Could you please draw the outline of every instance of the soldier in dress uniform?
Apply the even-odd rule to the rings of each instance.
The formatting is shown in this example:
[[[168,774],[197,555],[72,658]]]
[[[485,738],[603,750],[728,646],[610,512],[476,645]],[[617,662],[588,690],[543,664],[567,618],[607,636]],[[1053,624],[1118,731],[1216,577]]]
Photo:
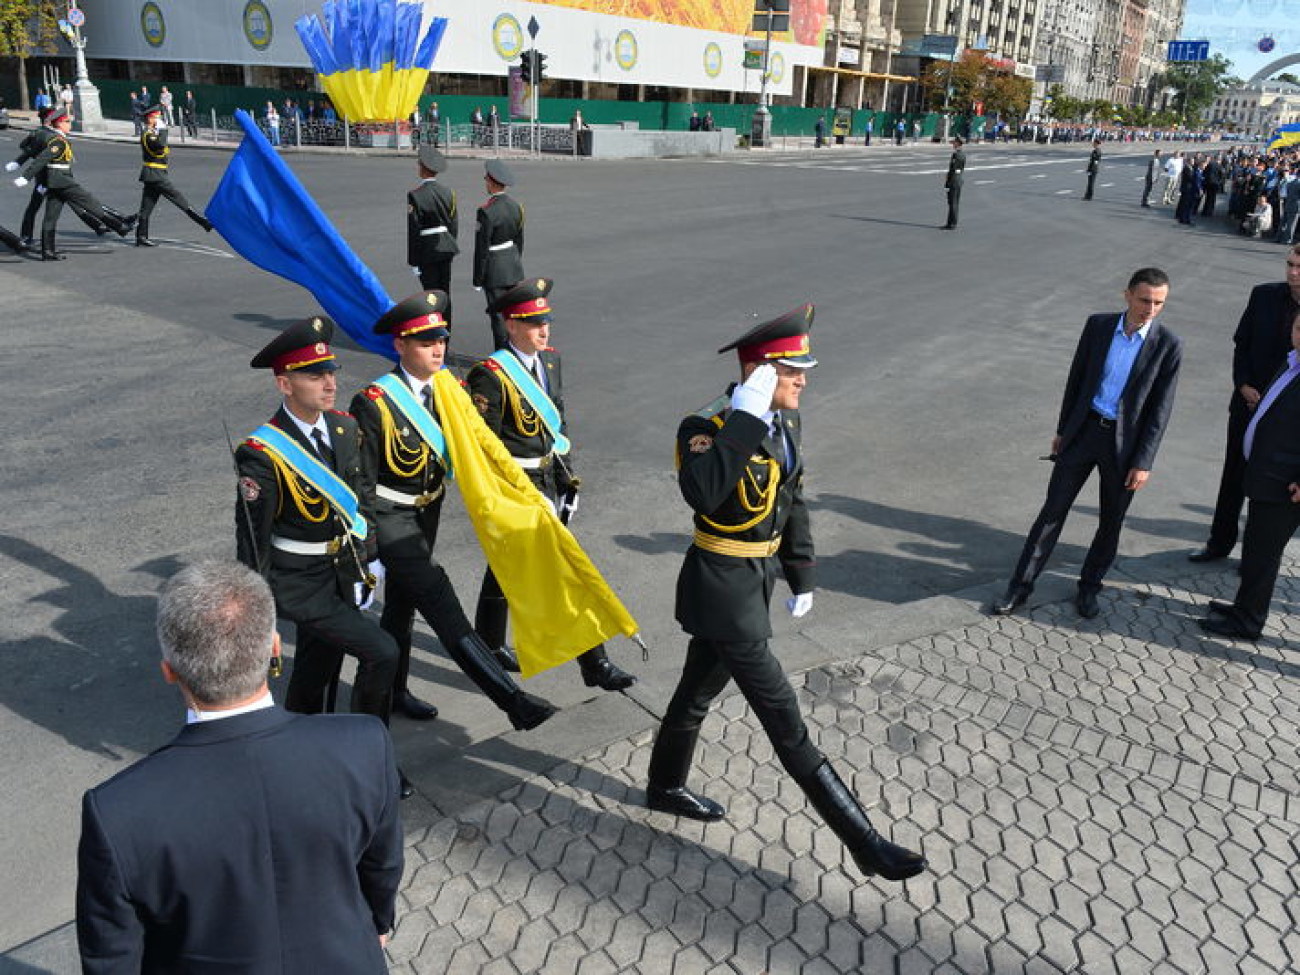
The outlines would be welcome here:
[[[795,618],[811,610],[815,580],[815,559],[808,514],[802,494],[803,464],[799,403],[809,369],[816,365],[808,341],[814,310],[810,304],[758,325],[719,351],[738,351],[742,382],[681,422],[677,434],[678,481],[683,496],[694,512],[694,537],[677,580],[676,619],[691,637],[682,676],[658,732],[649,765],[648,804],[653,809],[708,822],[725,816],[724,806],[685,787],[701,724],[716,696],[734,679],[764,728],[780,760],[865,873],[899,881],[918,874],[926,865],[924,858],[879,836],[854,796],[812,740],[799,711],[796,695],[768,644],[771,633],[769,609],[778,563],[793,594],[786,605]]]
[[[516,729],[533,729],[556,712],[552,705],[519,689],[469,622],[445,570],[433,556],[449,466],[439,421],[433,375],[443,367],[450,329],[442,313],[447,304],[446,292],[430,289],[399,302],[372,327],[376,334],[392,335],[399,365],[357,394],[351,406],[362,433],[363,493],[375,516],[379,557],[386,570],[385,603],[380,625],[397,642],[400,652],[394,691],[394,709],[416,720],[429,720],[437,716],[436,708],[412,696],[408,686],[413,620],[417,607],[455,663],[509,718]]]
[[[503,316],[507,345],[469,371],[466,381],[474,403],[483,418],[535,485],[555,506],[563,522],[576,511],[579,480],[572,472],[570,460],[555,448],[567,449],[560,357],[548,344],[552,310],[548,298],[554,282],[545,278],[531,278],[502,293],[492,310]],[[509,605],[491,569],[485,574],[476,609],[475,628],[508,670],[519,670],[517,660],[505,644]],[[586,686],[622,691],[637,679],[614,664],[601,644],[577,657]]]
[[[44,180],[46,190],[45,211],[42,223],[41,258],[48,261],[61,260],[66,256],[56,250],[57,225],[64,203],[80,207],[123,237],[129,234],[134,224],[134,218],[123,219],[106,211],[98,201],[78,183],[72,171],[74,153],[67,135],[71,128],[72,116],[56,110],[48,118],[48,125],[53,130],[44,148],[24,165],[13,182],[21,188],[32,179]]]
[[[485,164],[485,184],[489,198],[478,208],[473,274],[473,285],[485,292],[487,311],[493,335],[494,348],[499,350],[506,347],[508,336],[500,315],[496,310],[500,297],[508,290],[523,280],[522,253],[524,242],[524,207],[506,194],[505,190],[515,182],[512,172],[503,161],[492,159]]]
[[[948,211],[946,223],[941,229],[954,230],[957,226],[966,159],[963,147],[964,143],[961,137],[957,136],[950,141],[953,149],[944,184],[947,194]]]
[[[366,506],[358,424],[350,415],[334,410],[338,364],[329,346],[335,325],[326,317],[314,317],[291,324],[251,360],[252,368],[271,369],[284,403],[269,422],[256,430],[237,448],[235,460],[239,478],[236,511],[237,557],[268,578],[280,617],[296,623],[299,640],[284,704],[287,710],[314,714],[323,711],[326,689],[338,673],[344,654],[358,659],[350,710],[388,720],[399,655],[395,641],[358,607],[368,602],[376,583],[377,549],[372,513]],[[414,791],[403,775],[402,794],[406,798]]]
[[[142,154],[142,165],[139,180],[143,185],[136,229],[136,245],[146,247],[157,246],[149,237],[150,217],[159,197],[165,197],[208,233],[214,228],[204,215],[193,209],[185,197],[171,182],[169,176],[169,164],[170,150],[167,130],[160,125],[163,106],[155,105],[146,110],[144,120],[145,126],[140,138]]]
[[[1086,168],[1087,178],[1086,188],[1083,198],[1086,202],[1092,200],[1095,182],[1099,171],[1102,156],[1100,139],[1094,139],[1092,148]]]
[[[449,296],[450,290],[452,260],[459,253],[457,200],[454,191],[437,181],[437,176],[447,168],[447,160],[441,152],[430,145],[419,149],[418,166],[421,183],[408,193],[408,262],[418,277],[423,289],[440,291]],[[449,326],[451,322],[450,297],[442,313]]]

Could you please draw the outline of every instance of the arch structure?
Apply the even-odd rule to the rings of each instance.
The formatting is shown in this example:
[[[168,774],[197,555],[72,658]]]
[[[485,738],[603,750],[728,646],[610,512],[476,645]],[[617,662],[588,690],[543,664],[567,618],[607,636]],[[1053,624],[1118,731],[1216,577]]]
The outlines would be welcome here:
[[[1283,68],[1295,64],[1300,64],[1300,53],[1287,55],[1273,61],[1258,71],[1246,82],[1248,85],[1267,80]]]

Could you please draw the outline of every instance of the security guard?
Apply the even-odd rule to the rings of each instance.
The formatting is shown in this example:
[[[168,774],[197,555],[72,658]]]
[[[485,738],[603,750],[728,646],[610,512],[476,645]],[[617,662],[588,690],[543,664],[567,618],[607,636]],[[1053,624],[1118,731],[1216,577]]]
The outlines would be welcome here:
[[[503,161],[494,159],[486,161],[484,178],[488,197],[478,210],[472,285],[485,291],[487,310],[493,336],[494,348],[498,350],[505,348],[508,338],[502,319],[496,309],[502,294],[523,280],[522,252],[524,244],[524,207],[506,194],[505,189],[515,183],[513,173]]]
[[[447,168],[447,160],[441,152],[431,146],[425,146],[419,150],[418,167],[421,183],[408,193],[408,263],[419,277],[422,289],[440,291],[449,296],[452,260],[459,253],[457,200],[454,191],[437,181],[437,176]],[[450,297],[442,313],[449,325],[451,321]]]
[[[284,403],[269,422],[256,430],[237,448],[235,460],[239,478],[236,514],[237,558],[268,577],[280,616],[297,624],[299,640],[284,707],[304,714],[323,711],[326,689],[337,674],[344,654],[358,659],[350,710],[372,714],[388,722],[399,654],[395,641],[359,609],[374,591],[377,544],[364,488],[358,424],[350,415],[335,410],[337,360],[329,346],[335,325],[326,317],[313,317],[290,325],[251,360],[251,367],[271,370]],[[403,796],[413,791],[403,776]]]
[[[56,250],[57,225],[64,203],[80,207],[123,237],[129,234],[135,218],[123,219],[106,211],[92,195],[79,185],[72,172],[74,153],[67,136],[71,128],[72,117],[65,112],[55,111],[47,118],[48,125],[53,130],[44,148],[24,166],[14,181],[16,186],[23,187],[32,179],[43,179],[47,190],[44,215],[42,223],[41,256],[45,261],[62,260],[66,256]]]
[[[802,494],[803,464],[799,403],[809,369],[816,365],[808,341],[814,310],[811,303],[759,325],[719,351],[737,350],[743,381],[680,424],[677,434],[678,481],[681,493],[694,512],[694,538],[677,580],[676,618],[691,637],[684,669],[655,741],[649,767],[648,802],[651,808],[706,822],[726,815],[723,806],[685,787],[702,721],[716,697],[733,678],[764,728],[779,759],[866,874],[901,881],[924,870],[925,858],[885,840],[873,828],[864,810],[811,739],[789,682],[767,643],[771,634],[769,607],[778,562],[793,594],[786,605],[796,618],[811,610],[815,580],[815,559],[808,514]]]
[[[563,451],[567,448],[559,355],[548,346],[552,309],[548,297],[554,282],[545,278],[531,278],[504,292],[491,309],[503,317],[507,346],[468,371],[467,383],[472,399],[480,414],[543,495],[552,501],[564,522],[576,511],[579,484]],[[508,670],[518,670],[517,660],[505,644],[509,605],[490,568],[482,581],[474,627]],[[630,687],[637,679],[610,661],[602,644],[577,657],[586,686],[613,691]]]
[[[169,164],[170,150],[167,130],[160,125],[163,108],[156,104],[145,111],[145,127],[141,135],[142,165],[139,180],[143,185],[136,229],[136,246],[152,247],[157,245],[149,237],[150,217],[159,197],[165,197],[208,233],[214,228],[206,217],[193,209],[185,197],[171,182],[169,176]]]
[[[429,290],[400,301],[372,327],[376,334],[391,335],[400,365],[358,393],[351,404],[362,433],[363,492],[375,513],[379,556],[386,570],[385,605],[380,625],[397,642],[400,652],[394,691],[394,709],[418,721],[436,718],[437,709],[413,696],[408,687],[413,618],[417,607],[455,663],[509,718],[516,729],[533,729],[556,712],[552,705],[519,689],[468,621],[445,570],[433,557],[449,464],[446,445],[439,423],[433,377],[443,367],[450,329],[442,313],[447,304],[446,292]]]

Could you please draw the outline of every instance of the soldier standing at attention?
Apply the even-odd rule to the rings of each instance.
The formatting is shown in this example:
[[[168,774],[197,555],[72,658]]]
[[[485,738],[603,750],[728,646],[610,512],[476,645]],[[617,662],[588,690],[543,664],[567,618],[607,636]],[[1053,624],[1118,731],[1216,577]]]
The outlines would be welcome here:
[[[468,371],[467,384],[476,408],[527,476],[554,506],[565,524],[576,509],[579,481],[569,466],[559,355],[548,346],[552,310],[547,297],[554,282],[544,278],[530,278],[502,294],[493,310],[503,316],[507,345]],[[514,654],[505,645],[509,605],[491,569],[485,574],[476,609],[475,628],[507,670],[519,670]],[[602,644],[577,657],[586,686],[612,691],[626,689],[637,680],[610,661]]]
[[[955,230],[958,222],[958,214],[966,160],[963,149],[964,141],[959,135],[950,140],[953,149],[944,185],[947,192],[948,212],[947,221],[941,229]]]
[[[485,184],[489,198],[478,208],[473,274],[473,286],[484,290],[495,350],[505,349],[508,337],[501,317],[495,308],[501,295],[523,280],[522,253],[524,242],[524,207],[506,194],[505,190],[515,182],[508,165],[498,160],[488,160],[485,166]]]
[[[432,289],[400,301],[372,327],[376,334],[391,335],[400,365],[358,393],[351,405],[362,434],[363,494],[374,512],[379,556],[386,569],[385,603],[380,626],[395,639],[400,651],[392,707],[414,720],[431,720],[438,709],[414,697],[408,687],[413,621],[417,607],[454,663],[508,716],[515,729],[533,729],[555,713],[554,706],[519,689],[469,623],[445,570],[433,557],[449,464],[445,439],[439,422],[433,376],[443,365],[450,331],[441,311],[446,305],[446,293]]]
[[[1094,184],[1099,170],[1102,154],[1100,149],[1101,139],[1094,139],[1086,170],[1087,174],[1087,185],[1083,199],[1089,201],[1093,199]]]
[[[136,246],[150,247],[157,246],[149,237],[150,217],[159,197],[165,197],[207,232],[211,232],[213,226],[206,217],[192,208],[186,198],[169,180],[169,160],[168,131],[159,124],[163,106],[152,106],[144,112],[144,129],[141,135],[142,165],[139,180],[143,185],[139,212],[136,227]]]
[[[679,489],[694,512],[694,537],[677,580],[676,619],[691,637],[683,671],[654,743],[649,766],[647,795],[650,808],[701,821],[722,819],[725,807],[685,787],[701,725],[712,702],[733,678],[768,735],[776,755],[865,873],[898,882],[918,874],[927,866],[924,857],[886,840],[874,829],[861,805],[814,743],[800,714],[796,695],[768,643],[771,633],[769,607],[778,561],[793,594],[786,604],[796,619],[811,610],[815,585],[815,558],[808,513],[802,494],[803,460],[799,403],[809,369],[816,365],[808,343],[814,308],[810,303],[756,327],[719,351],[737,350],[743,381],[680,424],[676,442]]]
[[[422,288],[427,291],[436,290],[448,295],[446,307],[441,312],[450,327],[451,322],[450,289],[452,260],[459,253],[457,204],[454,191],[437,181],[437,175],[447,168],[447,159],[437,148],[426,146],[419,151],[417,164],[421,183],[408,193],[408,263],[419,278]]]

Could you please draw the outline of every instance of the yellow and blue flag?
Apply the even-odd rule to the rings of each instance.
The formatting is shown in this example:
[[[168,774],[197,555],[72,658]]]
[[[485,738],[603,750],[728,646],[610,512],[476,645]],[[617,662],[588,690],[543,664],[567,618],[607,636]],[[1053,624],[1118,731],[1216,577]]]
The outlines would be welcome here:
[[[1267,149],[1271,150],[1279,149],[1293,145],[1300,144],[1300,124],[1291,124],[1278,127],[1273,133]]]

